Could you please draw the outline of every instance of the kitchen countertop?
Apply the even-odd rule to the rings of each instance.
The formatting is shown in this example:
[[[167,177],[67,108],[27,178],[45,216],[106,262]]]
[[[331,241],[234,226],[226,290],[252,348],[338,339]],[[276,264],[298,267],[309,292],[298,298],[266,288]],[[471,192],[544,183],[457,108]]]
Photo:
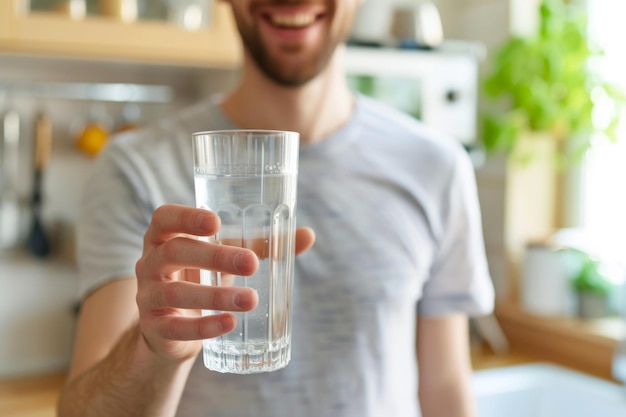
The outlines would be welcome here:
[[[611,379],[604,362],[610,361],[612,350],[616,335],[623,337],[623,324],[608,326],[613,322],[581,322],[574,320],[556,319],[548,320],[544,317],[540,320],[522,312],[513,305],[505,308],[501,305],[497,310],[501,324],[511,343],[511,350],[503,354],[495,354],[486,347],[472,349],[472,365],[475,370],[479,370],[537,362],[547,362],[558,363],[589,374]],[[54,417],[57,398],[65,379],[65,373],[42,375],[0,380],[0,417]],[[582,351],[581,355],[572,355],[562,351],[563,344]],[[602,359],[603,364],[601,368],[589,366],[585,361]],[[550,349],[555,346],[562,350]]]
[[[559,364],[612,382],[612,359],[618,341],[626,338],[626,323],[618,317],[610,317],[599,319],[582,320],[574,317],[557,317],[539,316],[526,311],[514,301],[497,303],[495,313],[502,330],[510,344],[514,348],[525,353],[541,357],[543,361]]]
[[[65,380],[65,373],[54,373],[56,374],[39,375],[7,379],[0,379],[0,416],[15,417],[54,417],[56,402],[61,388]],[[472,363],[475,370],[513,365],[538,361],[537,357],[520,352],[512,351],[505,354],[496,355],[487,350],[487,349],[473,351],[472,357]]]

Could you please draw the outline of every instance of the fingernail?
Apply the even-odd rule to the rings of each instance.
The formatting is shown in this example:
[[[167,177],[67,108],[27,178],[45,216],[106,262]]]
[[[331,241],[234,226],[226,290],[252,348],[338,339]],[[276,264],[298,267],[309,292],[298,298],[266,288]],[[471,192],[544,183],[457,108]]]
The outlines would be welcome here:
[[[207,223],[206,219],[209,214],[205,213],[199,214],[196,220],[196,226],[199,230],[204,232],[208,231],[213,227],[206,224]]]
[[[240,308],[244,307],[242,305],[242,298],[240,293],[235,293],[234,297],[233,298],[233,302],[236,307]]]
[[[204,217],[205,219],[205,214],[201,214],[197,216],[196,221],[196,228],[200,230],[204,230],[203,223]]]
[[[235,255],[233,259],[233,263],[234,267],[237,271],[245,271],[247,268],[249,262],[246,258],[246,254],[242,252],[240,252]]]
[[[223,317],[218,321],[217,326],[218,330],[222,332],[229,331],[233,328],[234,328],[233,322],[234,318],[232,315],[227,315]]]
[[[242,292],[236,292],[233,298],[233,302],[236,307],[243,309],[247,309],[251,308],[254,303],[249,297],[242,296]],[[256,294],[256,290],[254,290],[255,292]]]

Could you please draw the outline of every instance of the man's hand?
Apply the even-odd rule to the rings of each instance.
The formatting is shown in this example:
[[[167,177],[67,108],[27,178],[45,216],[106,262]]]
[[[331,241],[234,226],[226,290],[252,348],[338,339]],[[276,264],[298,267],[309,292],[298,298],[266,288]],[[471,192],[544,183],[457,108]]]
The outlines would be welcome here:
[[[144,238],[143,255],[136,265],[138,289],[136,298],[140,317],[140,330],[147,345],[157,355],[170,361],[183,361],[197,355],[201,348],[201,339],[216,337],[233,330],[236,326],[235,316],[229,312],[249,311],[256,306],[258,299],[255,290],[245,287],[221,287],[201,285],[199,281],[199,270],[202,269],[243,276],[252,275],[258,267],[259,260],[254,252],[248,249],[202,241],[195,238],[199,236],[211,236],[218,232],[220,225],[219,217],[215,213],[202,209],[178,205],[164,205],[156,210]],[[313,245],[315,238],[311,229],[299,228],[296,233],[296,254],[306,250]],[[202,317],[200,309],[226,311],[220,314]]]

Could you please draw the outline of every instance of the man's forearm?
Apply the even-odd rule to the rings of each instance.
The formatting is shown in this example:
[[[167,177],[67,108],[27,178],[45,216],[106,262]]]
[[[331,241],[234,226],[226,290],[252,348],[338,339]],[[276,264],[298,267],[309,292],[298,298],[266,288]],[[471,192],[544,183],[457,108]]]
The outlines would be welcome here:
[[[475,402],[468,384],[453,384],[448,387],[437,389],[420,389],[419,398],[423,417],[475,417]]]
[[[175,415],[176,409],[192,364],[193,360],[178,364],[164,363],[150,351],[143,340],[137,325],[133,325],[121,338],[109,355],[95,366],[67,383],[62,392],[58,405],[58,417],[108,417],[112,416],[121,417],[131,416],[152,417],[171,417]]]
[[[418,319],[417,334],[417,350],[419,378],[419,397],[423,417],[475,417],[475,409],[471,383],[472,369],[469,348],[469,325],[467,316],[461,313],[442,316],[422,316]]]

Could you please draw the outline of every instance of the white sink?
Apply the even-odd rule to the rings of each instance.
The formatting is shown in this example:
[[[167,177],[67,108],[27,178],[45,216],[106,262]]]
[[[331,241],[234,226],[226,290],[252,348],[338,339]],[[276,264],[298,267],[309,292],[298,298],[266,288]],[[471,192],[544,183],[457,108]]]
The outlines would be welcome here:
[[[626,387],[555,365],[539,363],[476,371],[473,376],[473,386],[477,399],[478,417],[626,417]]]

